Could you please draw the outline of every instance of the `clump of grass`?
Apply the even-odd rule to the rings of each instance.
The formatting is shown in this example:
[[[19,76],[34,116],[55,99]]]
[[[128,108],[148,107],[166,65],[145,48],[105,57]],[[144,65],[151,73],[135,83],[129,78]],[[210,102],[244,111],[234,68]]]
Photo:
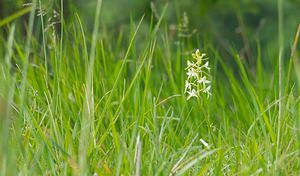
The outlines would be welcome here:
[[[37,17],[33,10],[30,16],[28,33],[25,43],[16,32],[17,26],[8,19],[4,21],[9,33],[8,37],[0,35],[1,44],[0,53],[4,56],[0,63],[0,139],[0,175],[15,175],[19,174],[32,175],[140,175],[246,175],[255,174],[270,175],[276,172],[285,175],[295,175],[299,174],[299,144],[299,129],[298,86],[291,83],[296,80],[291,76],[288,91],[283,91],[280,98],[278,87],[279,79],[278,61],[266,60],[266,65],[262,64],[261,52],[256,53],[257,62],[255,74],[250,70],[236,50],[232,49],[230,55],[237,67],[224,62],[224,59],[210,41],[205,42],[205,47],[197,43],[210,57],[209,65],[205,55],[196,50],[191,61],[187,62],[191,57],[184,54],[182,48],[171,47],[175,42],[164,29],[167,25],[163,20],[167,7],[156,13],[159,17],[155,26],[144,33],[140,28],[144,24],[143,17],[138,23],[132,22],[129,35],[120,32],[117,44],[109,34],[100,36],[102,28],[99,22],[100,16],[101,0],[99,0],[95,17],[94,33],[89,33],[78,14],[73,23],[69,24],[62,18],[63,10],[59,12],[62,24],[61,31],[45,31],[46,25],[42,16]],[[200,101],[187,101],[183,94],[189,91],[194,96],[192,85],[197,93],[203,92],[211,97]],[[33,35],[35,20],[41,20],[42,40]],[[276,134],[278,127],[278,116],[282,112],[281,124],[280,139]],[[279,112],[279,104],[282,96],[285,100],[284,107],[285,111]],[[190,41],[186,40],[185,47],[196,46]],[[296,48],[294,43],[293,58],[296,64]],[[282,65],[282,80],[285,76],[286,68]],[[137,36],[143,36],[143,43],[137,40]],[[186,70],[189,85],[185,84]],[[268,71],[265,67],[271,68],[275,73]],[[300,71],[295,63],[296,72]],[[271,52],[278,53],[271,47]],[[38,7],[43,6],[40,0]]]

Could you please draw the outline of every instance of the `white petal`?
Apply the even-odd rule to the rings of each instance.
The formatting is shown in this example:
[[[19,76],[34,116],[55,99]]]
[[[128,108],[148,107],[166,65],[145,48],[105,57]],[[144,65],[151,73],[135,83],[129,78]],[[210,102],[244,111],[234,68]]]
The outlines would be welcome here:
[[[203,145],[209,149],[210,148],[207,142],[205,142],[201,137],[200,141]]]

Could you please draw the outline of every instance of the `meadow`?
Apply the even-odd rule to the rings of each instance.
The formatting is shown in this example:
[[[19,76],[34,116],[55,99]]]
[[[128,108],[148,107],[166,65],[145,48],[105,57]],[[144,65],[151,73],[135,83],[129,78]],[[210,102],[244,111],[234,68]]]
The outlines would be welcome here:
[[[300,26],[288,30],[292,37],[288,39],[284,37],[288,27],[284,25],[283,0],[278,0],[278,29],[276,39],[269,47],[261,47],[259,40],[256,41],[251,57],[240,52],[234,44],[228,46],[228,50],[221,49],[210,39],[205,37],[200,33],[194,33],[189,24],[187,15],[180,13],[175,31],[164,18],[169,8],[167,3],[153,16],[141,15],[138,20],[130,19],[130,25],[117,31],[105,27],[101,22],[101,12],[105,7],[101,0],[97,0],[91,31],[79,13],[74,12],[72,23],[64,18],[64,11],[62,0],[58,11],[43,10],[41,1],[35,1],[0,21],[1,36],[0,59],[0,175],[177,175],[300,175],[300,125],[299,90],[300,78],[299,45]],[[197,80],[199,84],[205,82],[209,83],[210,88],[209,92],[196,85],[196,96],[189,98],[186,82],[190,75],[188,61],[193,64],[196,50],[206,54],[205,59],[199,66],[206,66],[205,79]],[[25,28],[15,21],[26,14],[28,18],[25,22]]]

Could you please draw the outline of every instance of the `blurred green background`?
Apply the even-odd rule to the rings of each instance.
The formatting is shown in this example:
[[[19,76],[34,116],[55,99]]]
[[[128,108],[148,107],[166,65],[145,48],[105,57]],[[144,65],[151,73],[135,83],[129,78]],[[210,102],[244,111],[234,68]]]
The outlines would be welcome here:
[[[155,23],[163,8],[167,3],[167,12],[163,22],[168,26],[164,30],[168,30],[170,37],[174,37],[174,42],[181,32],[181,27],[184,12],[188,20],[188,29],[184,31],[185,37],[195,41],[200,40],[205,44],[205,41],[212,43],[226,56],[234,46],[248,62],[251,65],[255,63],[255,59],[257,44],[259,44],[265,55],[269,49],[277,51],[278,42],[278,13],[277,0],[183,0],[103,0],[101,15],[101,28],[100,32],[105,35],[110,34],[113,41],[120,31],[125,32],[129,32],[130,21],[138,21],[144,14],[145,17],[142,29],[146,34],[148,27]],[[64,12],[64,17],[66,26],[70,26],[75,20],[78,13],[87,30],[92,31],[94,20],[96,0],[63,0]],[[284,9],[284,42],[285,50],[289,51],[296,28],[300,21],[300,0],[285,0],[283,5]],[[0,18],[4,19],[21,10],[28,1],[22,0],[0,0]],[[42,0],[42,8],[45,13],[44,17],[47,21],[53,15],[54,10],[60,14],[60,1]],[[18,29],[24,32],[26,28],[26,15],[18,18],[20,27]],[[5,28],[2,28],[2,32],[5,36]],[[37,23],[36,31],[40,28]],[[285,52],[286,56],[289,56],[289,52]],[[41,20],[36,20],[38,24]]]

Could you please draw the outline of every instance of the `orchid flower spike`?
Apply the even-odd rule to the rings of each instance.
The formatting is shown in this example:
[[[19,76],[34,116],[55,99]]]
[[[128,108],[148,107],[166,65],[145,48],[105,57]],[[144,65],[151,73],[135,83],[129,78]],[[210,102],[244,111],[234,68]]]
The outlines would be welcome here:
[[[205,53],[201,53],[199,49],[196,49],[192,54],[192,59],[187,61],[187,66],[185,70],[187,70],[186,75],[187,73],[187,77],[185,81],[185,88],[184,92],[188,94],[187,100],[188,100],[193,97],[197,98],[199,97],[201,93],[206,94],[207,94],[208,99],[211,94],[211,81],[206,78],[210,78],[209,72],[210,74],[210,70],[208,58],[207,58]]]

